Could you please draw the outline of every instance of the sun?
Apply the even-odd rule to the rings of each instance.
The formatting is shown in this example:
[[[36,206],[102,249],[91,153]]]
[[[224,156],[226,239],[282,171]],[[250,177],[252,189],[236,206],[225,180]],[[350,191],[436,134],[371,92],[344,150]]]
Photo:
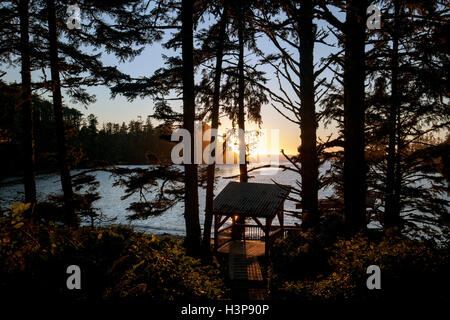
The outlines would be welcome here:
[[[279,145],[270,140],[270,136],[264,131],[260,131],[256,134],[253,132],[246,133],[246,138],[245,136],[246,144],[246,148],[247,156],[274,155],[280,154]],[[235,155],[239,155],[240,145],[239,136],[232,134],[227,139],[227,146]],[[219,138],[222,143],[224,142],[223,136]]]
[[[230,146],[233,152],[237,154],[239,154],[240,145],[239,142],[239,137],[237,137],[233,136],[231,139],[231,144]]]

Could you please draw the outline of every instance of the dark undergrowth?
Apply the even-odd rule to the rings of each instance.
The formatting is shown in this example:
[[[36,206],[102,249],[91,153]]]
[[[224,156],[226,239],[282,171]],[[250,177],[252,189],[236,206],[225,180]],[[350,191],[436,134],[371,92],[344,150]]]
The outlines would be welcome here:
[[[221,268],[216,259],[208,264],[187,255],[181,239],[170,236],[158,236],[137,232],[127,227],[88,227],[70,228],[54,222],[39,223],[23,216],[28,206],[16,203],[5,217],[0,218],[0,293],[15,301],[36,300],[82,302],[137,302],[141,301],[158,302],[193,300],[216,300],[225,299],[228,295]],[[69,276],[66,269],[71,265],[78,265],[81,271],[81,290],[68,290],[66,283]]]
[[[340,220],[329,216],[333,221],[327,221],[316,230],[293,235],[275,244],[270,265],[271,277],[271,291],[273,300],[280,300],[339,304],[344,303],[391,303],[397,301],[413,302],[411,301],[442,303],[450,301],[450,293],[448,289],[450,284],[450,250],[448,245],[443,244],[439,245],[435,241],[414,240],[400,234],[392,232],[383,233],[375,231],[346,238],[341,232]],[[381,271],[381,289],[369,290],[366,283],[371,274],[366,273],[369,265],[377,265]]]

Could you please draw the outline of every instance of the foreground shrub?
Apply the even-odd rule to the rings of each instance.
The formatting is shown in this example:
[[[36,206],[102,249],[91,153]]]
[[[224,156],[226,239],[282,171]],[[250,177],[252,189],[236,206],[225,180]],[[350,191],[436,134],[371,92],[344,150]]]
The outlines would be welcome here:
[[[329,248],[336,242],[341,235],[341,231],[343,227],[341,218],[337,215],[328,215],[323,217],[318,227],[312,231],[293,233],[281,241],[275,243],[274,247],[271,252],[273,262],[272,267],[274,284],[278,284],[278,275],[281,282],[285,279],[296,280],[315,279],[318,274],[326,274],[330,272],[331,268],[329,264],[330,252]]]
[[[83,227],[75,229],[55,224],[37,225],[24,217],[23,212],[27,210],[28,206],[16,203],[10,210],[7,216],[0,219],[0,292],[7,293],[10,298],[27,299],[48,299],[78,301],[124,300],[131,301],[142,298],[152,301],[170,301],[184,299],[219,299],[224,297],[225,291],[221,275],[217,268],[203,264],[198,260],[186,255],[181,239],[176,239],[170,236],[157,236],[135,232],[131,228],[123,227],[97,228]],[[66,286],[66,270],[69,265],[79,265],[82,272],[82,290],[68,290]]]
[[[169,301],[180,299],[219,299],[224,297],[224,285],[217,270],[209,266],[203,266],[200,261],[186,255],[185,250],[181,245],[181,241],[168,237],[157,238],[152,235],[141,235],[128,250],[128,255],[118,259],[108,271],[108,274],[117,274],[121,276],[106,292],[105,298],[126,298],[130,299],[135,297]],[[123,265],[128,265],[125,269]]]
[[[293,278],[290,273],[285,273],[286,267],[280,268],[276,266],[278,262],[274,260],[274,279],[273,286],[274,296],[283,299],[292,299],[308,301],[333,302],[356,302],[378,300],[376,301],[417,300],[447,301],[450,297],[447,286],[450,281],[448,272],[450,265],[450,254],[448,248],[438,248],[435,243],[412,240],[401,236],[386,236],[376,241],[369,241],[367,237],[360,235],[348,240],[338,240],[328,248],[320,248],[319,252],[327,252],[328,261],[327,268],[323,267],[317,270],[314,279],[311,273],[303,273],[303,267],[297,264],[302,262],[305,256],[311,256],[311,252],[301,253],[306,244],[299,246],[295,257],[289,257],[291,264],[288,270],[294,270],[298,267],[299,273]],[[369,276],[366,272],[369,265],[378,265],[381,270],[381,290],[368,290],[366,283]],[[305,238],[303,242],[309,241]]]

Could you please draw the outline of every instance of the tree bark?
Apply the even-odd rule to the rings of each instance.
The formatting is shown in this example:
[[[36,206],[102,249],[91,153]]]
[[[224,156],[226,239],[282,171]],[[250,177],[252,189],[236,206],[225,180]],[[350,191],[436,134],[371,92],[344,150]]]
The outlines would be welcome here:
[[[36,202],[35,162],[35,148],[34,125],[34,111],[32,101],[31,76],[31,64],[29,36],[29,0],[20,0],[19,3],[20,29],[20,42],[21,64],[22,89],[21,96],[21,107],[23,115],[24,133],[23,139],[24,143],[24,178],[25,200],[26,203],[31,203],[31,210],[33,213]]]
[[[59,69],[58,46],[58,38],[56,20],[55,0],[47,0],[48,20],[49,33],[50,55],[52,86],[53,104],[54,114],[56,125],[57,147],[62,189],[63,191],[65,211],[70,225],[76,225],[78,224],[76,215],[73,204],[73,193],[70,169],[67,157],[67,149],[65,135],[65,131],[63,110],[61,89]]]
[[[365,151],[364,123],[365,111],[365,45],[366,11],[367,5],[366,1],[356,0],[347,0],[347,9],[345,27],[345,50],[344,73],[344,194],[344,211],[346,231],[350,234],[366,229],[366,174]]]
[[[239,156],[240,160],[239,164],[240,172],[240,182],[248,182],[247,163],[246,153],[245,130],[245,107],[244,103],[245,93],[244,54],[245,49],[244,46],[244,27],[245,29],[244,20],[244,6],[242,3],[238,14],[238,37],[239,47],[238,70],[238,117],[239,139],[239,150],[240,154]],[[244,156],[241,156],[243,152]]]
[[[227,20],[227,10],[225,6],[223,11],[220,23],[219,36],[217,42],[216,63],[214,83],[213,103],[212,108],[211,130],[217,130],[219,125],[219,113],[220,91],[223,58],[225,33]],[[213,216],[214,185],[215,175],[215,161],[217,142],[216,137],[211,136],[210,144],[213,149],[212,155],[214,158],[214,162],[207,167],[207,184],[206,193],[205,216],[203,239],[203,248],[209,253],[211,245],[211,231]]]
[[[185,171],[185,214],[186,236],[185,242],[188,254],[196,256],[200,253],[201,232],[199,218],[198,189],[198,179],[197,166],[194,162],[194,142],[195,103],[194,82],[193,53],[193,0],[182,0],[182,7],[181,11],[182,17],[182,36],[183,84],[183,115],[184,129],[188,130],[191,136],[191,159],[190,163],[184,165]]]
[[[302,229],[306,230],[317,225],[319,220],[318,201],[318,160],[316,144],[316,135],[317,123],[315,109],[314,68],[313,54],[314,48],[314,40],[315,34],[313,22],[313,7],[312,0],[306,0],[301,2],[299,21],[300,57],[300,95],[301,105],[300,114],[301,120],[300,124],[301,136],[300,156],[302,185],[301,193],[302,203]]]

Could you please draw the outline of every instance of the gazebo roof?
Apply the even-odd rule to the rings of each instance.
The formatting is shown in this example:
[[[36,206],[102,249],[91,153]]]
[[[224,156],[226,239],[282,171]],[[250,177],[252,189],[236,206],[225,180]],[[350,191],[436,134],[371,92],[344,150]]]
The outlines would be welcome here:
[[[245,217],[259,217],[264,218],[276,216],[277,211],[287,195],[289,194],[289,187],[283,188],[274,184],[252,183],[248,183],[230,182],[217,196],[214,201],[214,214],[219,215],[232,215],[236,214]]]

